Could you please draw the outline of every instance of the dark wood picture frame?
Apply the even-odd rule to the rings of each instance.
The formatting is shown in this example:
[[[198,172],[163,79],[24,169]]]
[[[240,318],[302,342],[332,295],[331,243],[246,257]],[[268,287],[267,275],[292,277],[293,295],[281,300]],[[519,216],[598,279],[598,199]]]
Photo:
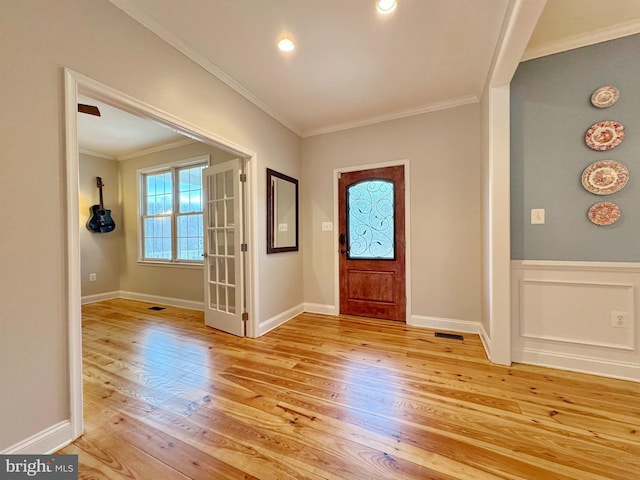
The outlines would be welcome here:
[[[267,254],[297,251],[299,250],[299,195],[298,180],[294,178],[271,169],[267,168],[266,182],[267,192],[267,222],[266,226],[267,234]],[[278,209],[276,203],[278,196],[277,186],[278,180],[291,183],[294,188],[294,231],[294,241],[287,245],[281,246],[276,246],[276,228],[279,223],[276,217]]]

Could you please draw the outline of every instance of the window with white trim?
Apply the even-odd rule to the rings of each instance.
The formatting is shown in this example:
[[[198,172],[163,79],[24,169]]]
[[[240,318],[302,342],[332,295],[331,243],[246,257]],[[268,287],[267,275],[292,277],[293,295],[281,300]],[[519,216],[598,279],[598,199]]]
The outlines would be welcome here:
[[[203,209],[202,170],[209,165],[209,155],[147,170],[139,171],[140,193],[140,261],[174,263],[203,263]]]

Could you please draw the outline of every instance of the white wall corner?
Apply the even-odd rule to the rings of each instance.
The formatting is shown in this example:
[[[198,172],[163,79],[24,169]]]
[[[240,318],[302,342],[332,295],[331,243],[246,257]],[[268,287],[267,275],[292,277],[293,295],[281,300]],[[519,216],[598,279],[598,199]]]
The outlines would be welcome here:
[[[486,330],[483,324],[480,321],[479,326],[479,336],[488,359],[491,360],[490,351],[491,353],[491,339]]]
[[[81,301],[82,305],[100,302],[115,299],[121,297],[121,291],[113,291],[111,292],[106,292],[98,294],[82,296]]]
[[[282,325],[288,321],[299,315],[305,311],[304,304],[299,304],[271,318],[259,323],[258,328],[257,337],[261,336]]]
[[[510,0],[495,51],[485,89],[509,84],[523,56],[528,43],[539,20],[547,0]]]
[[[508,366],[511,362],[511,343],[510,244],[510,145],[508,132],[510,128],[510,91],[509,84],[489,89],[487,97],[488,104],[487,153],[487,187],[488,209],[485,213],[485,221],[489,230],[488,239],[484,254],[488,257],[486,277],[489,283],[487,300],[490,326],[488,332],[490,340],[488,354],[492,362]]]
[[[411,315],[407,321],[407,325],[417,327],[439,330],[444,330],[463,333],[471,333],[478,334],[480,331],[480,322],[474,321],[436,317],[416,315]]]
[[[483,138],[487,178],[485,183],[486,195],[484,218],[488,230],[485,236],[487,242],[483,253],[486,259],[485,274],[488,284],[486,289],[489,330],[477,328],[491,362],[506,365],[511,364],[510,265],[510,216],[509,212],[510,198],[510,146],[509,142],[510,120],[510,97],[509,86],[526,46],[545,5],[547,0],[510,0],[505,15],[484,90],[482,102],[488,102]]]
[[[309,313],[327,315],[336,316],[339,314],[336,305],[310,303],[306,302],[308,303],[304,303],[304,311]]]
[[[204,311],[204,302],[187,300],[177,298],[160,296],[134,292],[120,291],[118,298],[128,299],[141,301],[149,303],[155,303],[170,306],[200,311]]]
[[[70,444],[73,440],[75,436],[73,435],[71,423],[68,419],[41,431],[32,436],[9,447],[0,453],[4,455],[13,455],[18,454],[22,455],[35,454],[51,454]]]

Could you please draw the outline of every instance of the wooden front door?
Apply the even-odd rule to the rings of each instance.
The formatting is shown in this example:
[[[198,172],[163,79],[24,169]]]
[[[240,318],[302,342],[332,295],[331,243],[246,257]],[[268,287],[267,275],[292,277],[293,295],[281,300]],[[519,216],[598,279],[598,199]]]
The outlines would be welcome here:
[[[339,180],[339,225],[340,313],[400,321],[406,321],[405,242],[405,186],[403,165],[366,170],[341,173]]]

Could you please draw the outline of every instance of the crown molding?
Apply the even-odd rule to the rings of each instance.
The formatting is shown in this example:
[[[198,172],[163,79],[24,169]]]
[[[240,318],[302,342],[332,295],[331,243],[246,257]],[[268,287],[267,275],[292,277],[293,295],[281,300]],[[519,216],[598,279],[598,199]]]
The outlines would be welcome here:
[[[181,147],[191,144],[196,143],[196,141],[192,139],[184,139],[169,143],[146,148],[130,152],[124,154],[118,155],[115,158],[120,161],[139,157],[163,151]]]
[[[429,104],[425,104],[415,108],[394,112],[361,120],[339,124],[332,126],[304,131],[300,136],[304,138],[360,127],[413,116],[448,109],[479,102],[479,97],[475,95],[468,95]]]
[[[119,159],[115,156],[83,148],[79,148],[78,153],[83,154],[91,156],[105,159],[110,160],[117,160]]]
[[[83,148],[79,148],[79,153],[110,160],[119,161],[126,160],[134,158],[180,147],[198,142],[196,140],[187,138],[187,139],[180,140],[164,144],[133,151],[118,155],[112,155]]]
[[[225,72],[219,67],[198,53],[155,20],[133,4],[130,0],[108,0],[115,6],[156,35],[161,39],[178,50],[188,58],[213,75],[229,87],[269,115],[284,126],[296,134],[300,135],[299,131],[292,125],[278,112],[271,108],[259,98],[248,90]]]
[[[549,42],[533,48],[528,48],[525,52],[521,61],[525,61],[553,54],[603,42],[635,34],[640,33],[640,19],[622,23],[609,27],[593,31],[585,34],[581,34],[569,37],[559,41]]]

